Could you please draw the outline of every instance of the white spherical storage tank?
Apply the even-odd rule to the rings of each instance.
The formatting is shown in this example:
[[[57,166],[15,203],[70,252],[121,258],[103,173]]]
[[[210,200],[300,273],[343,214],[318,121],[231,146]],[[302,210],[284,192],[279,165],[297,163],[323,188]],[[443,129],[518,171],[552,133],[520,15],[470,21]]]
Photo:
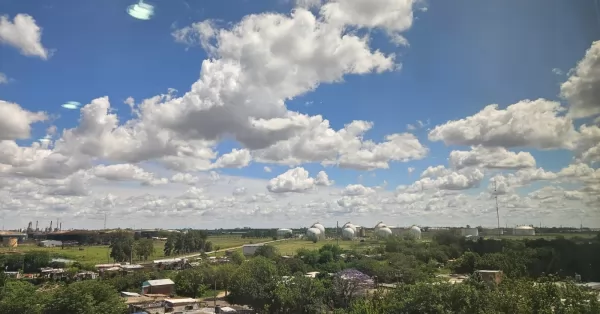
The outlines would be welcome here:
[[[347,227],[342,230],[342,238],[345,240],[352,240],[355,236],[355,231],[351,228]]]
[[[392,231],[390,228],[386,227],[380,227],[375,230],[375,233],[376,237],[381,238],[386,238],[392,235]]]
[[[321,224],[318,222],[314,223],[311,227],[312,228],[316,228],[320,230],[321,232],[321,236],[324,236],[325,234],[325,227]]]
[[[293,234],[293,231],[291,229],[285,228],[281,228],[277,230],[277,237],[282,238]]]
[[[321,237],[321,233],[320,229],[316,228],[309,228],[306,233],[307,238],[312,241],[318,241]]]
[[[514,229],[514,235],[527,236],[534,236],[535,234],[535,230],[533,227],[529,226],[519,226]]]
[[[417,226],[411,226],[408,231],[408,236],[413,238],[416,239],[421,239],[421,229]]]
[[[375,232],[376,231],[381,228],[387,228],[387,225],[382,222],[379,222],[374,228]]]
[[[348,222],[342,227],[342,229],[349,228],[353,230],[355,234],[357,230],[357,228],[352,223]]]

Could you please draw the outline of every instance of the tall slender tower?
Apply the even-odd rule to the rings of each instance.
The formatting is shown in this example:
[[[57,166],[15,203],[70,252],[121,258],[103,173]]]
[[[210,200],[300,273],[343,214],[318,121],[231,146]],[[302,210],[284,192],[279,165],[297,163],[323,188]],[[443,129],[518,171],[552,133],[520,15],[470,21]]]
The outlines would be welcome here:
[[[104,217],[104,228],[102,229],[106,230],[107,215],[106,211]]]

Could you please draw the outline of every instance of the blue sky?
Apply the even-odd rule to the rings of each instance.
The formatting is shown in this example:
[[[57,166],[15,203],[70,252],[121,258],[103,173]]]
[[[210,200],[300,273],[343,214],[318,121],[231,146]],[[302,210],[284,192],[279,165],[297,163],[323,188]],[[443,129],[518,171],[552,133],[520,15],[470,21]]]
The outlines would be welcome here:
[[[428,166],[447,165],[451,150],[469,150],[469,145],[447,145],[442,141],[428,140],[429,131],[439,125],[473,115],[489,104],[497,104],[503,109],[522,100],[543,98],[560,102],[567,109],[568,101],[560,97],[561,87],[595,40],[600,39],[600,18],[594,1],[491,1],[435,1],[421,2],[413,8],[413,26],[401,33],[410,44],[398,47],[390,41],[384,28],[356,29],[357,34],[370,33],[370,48],[388,54],[394,53],[401,70],[361,75],[345,75],[342,83],[320,84],[317,89],[286,100],[287,109],[312,116],[321,115],[328,120],[332,129],[338,130],[354,120],[372,121],[375,126],[365,134],[365,139],[381,143],[387,134],[407,132],[407,124],[418,125],[417,120],[430,123],[411,132],[429,151],[425,158],[402,162],[390,162],[390,168],[367,171],[310,163],[300,165],[312,175],[324,169],[337,187],[360,183],[372,187],[387,182],[387,190],[392,191],[399,185],[411,185]],[[202,63],[209,55],[199,45],[188,47],[174,41],[173,32],[194,23],[209,19],[219,21],[220,25],[234,25],[247,15],[270,11],[288,15],[295,5],[293,1],[274,0],[270,1],[179,1],[154,0],[155,16],[148,21],[136,20],[124,11],[133,1],[66,1],[47,1],[42,5],[32,1],[9,1],[0,13],[11,18],[18,14],[29,14],[42,29],[41,44],[51,52],[48,60],[24,56],[10,44],[0,45],[0,72],[11,78],[9,83],[0,85],[0,99],[17,104],[31,112],[44,111],[50,116],[45,122],[32,124],[31,138],[16,140],[22,146],[27,146],[45,135],[47,127],[54,124],[60,132],[78,126],[79,111],[60,108],[61,104],[71,100],[86,104],[99,97],[107,96],[121,123],[133,118],[128,105],[123,103],[129,96],[138,101],[165,93],[170,88],[178,89],[177,96],[183,96],[199,78]],[[506,147],[512,151],[530,152],[538,166],[548,171],[558,172],[572,162],[575,153],[566,149],[540,150],[533,147]],[[221,175],[268,180],[288,170],[291,166],[253,162],[246,167],[218,169]],[[214,148],[220,155],[245,146],[227,136]],[[594,115],[572,121],[576,129],[583,124],[593,125]],[[522,187],[519,193],[523,195],[548,184],[544,182]],[[486,190],[486,180],[464,193],[473,195]],[[99,158],[95,163],[118,164],[122,162]],[[274,171],[265,173],[265,164]],[[411,176],[408,172],[409,166],[415,169]],[[312,7],[312,12],[317,15],[318,7]],[[486,179],[492,176],[493,172],[486,172]]]

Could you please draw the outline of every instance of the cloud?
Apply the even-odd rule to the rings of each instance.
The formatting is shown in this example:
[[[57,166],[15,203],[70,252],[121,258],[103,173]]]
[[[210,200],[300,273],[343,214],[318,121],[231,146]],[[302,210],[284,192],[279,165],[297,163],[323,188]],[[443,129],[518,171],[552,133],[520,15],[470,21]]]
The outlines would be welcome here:
[[[0,72],[0,84],[7,84],[10,80],[4,73]]]
[[[510,105],[505,109],[498,109],[498,105],[489,105],[474,115],[463,119],[451,121],[437,126],[429,132],[429,140],[434,141],[442,141],[447,145],[457,145],[514,148],[512,147],[531,147],[541,149],[573,148],[577,133],[574,128],[571,119],[562,115],[564,110],[558,102],[554,102],[543,99],[533,100],[526,100]]]
[[[7,140],[26,139],[30,137],[31,129],[31,125],[34,123],[47,120],[48,118],[47,114],[43,112],[31,112],[23,108],[18,104],[0,100],[0,140]]]
[[[272,169],[270,167],[266,166],[264,166],[263,170],[268,173],[271,173],[272,171]]]
[[[326,172],[324,171],[319,171],[315,179],[315,184],[321,186],[330,186],[334,184],[334,181],[329,179],[329,178]]]
[[[583,118],[600,114],[600,41],[595,41],[587,51],[584,57],[577,65],[567,80],[560,86],[560,95],[567,100],[569,104],[569,115],[575,118]]]
[[[481,146],[476,146],[471,149],[471,151],[459,151],[455,150],[450,153],[449,160],[450,166],[455,169],[461,169],[467,167],[481,167],[493,169],[512,169],[533,168],[536,166],[536,162],[533,156],[528,152],[520,152],[516,153],[509,151],[502,147],[488,148]]]
[[[21,54],[28,56],[37,56],[44,60],[48,59],[50,55],[48,50],[44,48],[41,42],[41,28],[37,25],[35,20],[30,15],[24,14],[17,14],[12,22],[8,16],[0,16],[0,42],[14,47],[20,50]]]
[[[298,192],[305,192],[310,190],[314,188],[315,184],[315,179],[310,177],[308,171],[301,167],[296,167],[298,168],[291,169],[280,175],[270,180],[267,186],[268,190],[273,193]]]

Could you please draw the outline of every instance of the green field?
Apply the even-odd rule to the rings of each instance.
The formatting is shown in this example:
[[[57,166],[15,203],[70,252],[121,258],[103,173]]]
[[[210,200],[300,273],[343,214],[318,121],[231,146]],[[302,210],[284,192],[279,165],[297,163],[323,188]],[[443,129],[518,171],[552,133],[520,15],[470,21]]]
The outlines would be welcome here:
[[[271,238],[243,238],[238,235],[220,235],[218,236],[209,236],[207,240],[213,243],[213,249],[216,249],[217,245],[221,249],[225,249],[229,248],[243,246],[241,245],[252,243],[258,243],[262,242],[271,241]]]
[[[60,257],[73,260],[84,263],[91,263],[96,264],[113,262],[109,259],[110,250],[108,246],[86,246],[76,247],[66,247],[63,249],[59,247],[47,248],[41,247],[34,244],[23,244],[12,250],[4,247],[0,247],[0,254],[6,253],[10,251],[15,252],[25,252],[35,250],[46,251],[50,253],[51,257]],[[212,236],[207,239],[213,243],[213,248],[219,247],[221,249],[241,246],[244,244],[253,242],[256,243],[268,241],[272,239],[243,239],[239,236]],[[164,258],[164,245],[165,241],[154,241],[155,252],[149,259],[159,259]],[[134,257],[134,262],[138,261]]]

